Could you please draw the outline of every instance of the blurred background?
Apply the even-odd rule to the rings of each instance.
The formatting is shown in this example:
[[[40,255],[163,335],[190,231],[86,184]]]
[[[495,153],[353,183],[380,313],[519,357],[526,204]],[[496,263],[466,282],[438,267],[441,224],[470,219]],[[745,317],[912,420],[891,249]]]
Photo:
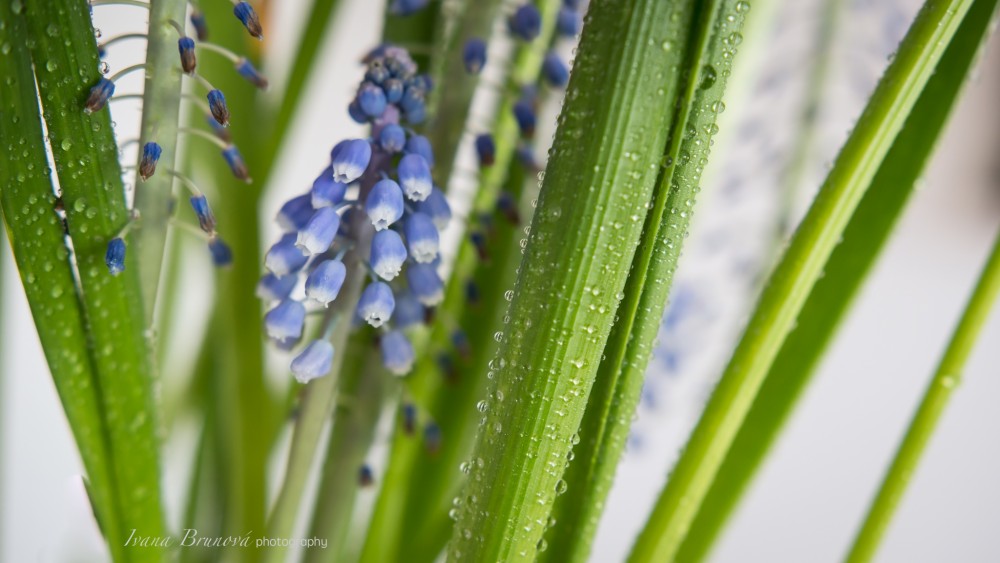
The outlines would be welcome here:
[[[592,561],[620,561],[627,552],[731,350],[781,240],[776,224],[794,221],[804,211],[921,2],[914,0],[840,0],[831,19],[824,0],[757,0],[727,99],[719,136],[665,320],[629,448],[607,506]],[[949,336],[1000,223],[1000,115],[1000,46],[994,37],[971,80],[916,194],[790,421],[713,554],[715,562],[823,562],[842,559]],[[0,561],[101,561],[103,552],[80,481],[82,466],[47,369],[8,246],[4,244],[0,335]],[[1000,517],[1000,407],[1000,313],[994,313],[894,520],[877,560],[887,562],[1000,561],[1000,542],[994,537]],[[356,61],[379,40],[382,5],[370,0],[342,0],[334,31],[324,47],[323,71],[312,76],[304,106],[290,136],[292,150],[285,153],[259,207],[261,223],[268,225],[281,202],[310,183],[334,140],[360,131],[344,111],[362,70]],[[181,362],[191,361],[204,324],[203,304],[212,298],[208,260],[204,255],[204,272],[192,267],[181,282],[191,289],[179,318],[192,326],[185,339],[164,343]],[[280,81],[293,34],[306,12],[305,1],[275,3],[268,29],[268,75]],[[168,521],[180,509],[177,497],[184,486],[193,438],[181,432],[165,444]],[[105,37],[145,28],[143,10],[120,6],[95,8],[95,23]],[[121,101],[112,108],[120,141],[136,136],[139,107]],[[108,58],[114,70],[143,60],[141,43],[116,46]],[[139,92],[141,75],[119,83],[119,92]],[[810,143],[799,142],[811,122]],[[288,377],[276,361],[275,377]],[[828,46],[822,30],[833,30]]]

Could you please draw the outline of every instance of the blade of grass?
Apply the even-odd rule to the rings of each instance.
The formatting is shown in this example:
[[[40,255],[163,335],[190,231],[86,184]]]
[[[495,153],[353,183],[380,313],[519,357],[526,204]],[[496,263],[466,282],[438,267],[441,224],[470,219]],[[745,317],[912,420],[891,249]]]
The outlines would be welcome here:
[[[842,241],[833,252],[824,270],[825,276],[816,283],[799,314],[796,330],[789,334],[777,355],[703,502],[678,554],[680,560],[695,561],[704,559],[773,443],[850,305],[901,214],[958,98],[969,71],[983,42],[997,4],[996,0],[977,0],[941,59],[886,157],[844,231]]]
[[[674,560],[693,519],[766,374],[832,252],[858,203],[867,189],[940,58],[970,6],[972,0],[954,0],[947,2],[928,2],[922,9],[837,160],[815,201],[770,280],[735,352],[637,542],[630,557],[633,562]]]

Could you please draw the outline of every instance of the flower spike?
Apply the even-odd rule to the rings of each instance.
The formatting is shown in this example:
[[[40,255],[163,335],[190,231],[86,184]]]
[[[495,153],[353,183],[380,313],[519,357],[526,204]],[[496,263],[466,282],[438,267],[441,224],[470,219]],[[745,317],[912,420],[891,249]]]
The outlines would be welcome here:
[[[234,6],[234,14],[241,22],[247,30],[249,34],[259,40],[263,40],[263,34],[261,25],[258,16],[252,6],[245,1],[241,1]]]

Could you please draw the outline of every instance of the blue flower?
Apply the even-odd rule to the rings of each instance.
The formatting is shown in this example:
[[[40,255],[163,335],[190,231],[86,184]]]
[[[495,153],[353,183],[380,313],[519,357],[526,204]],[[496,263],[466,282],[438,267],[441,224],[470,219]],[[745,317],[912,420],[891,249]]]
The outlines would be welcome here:
[[[370,254],[370,263],[373,271],[382,278],[389,282],[398,275],[407,257],[407,251],[399,234],[392,230],[387,229],[376,232],[372,240]]]
[[[300,230],[306,225],[313,214],[314,210],[311,200],[311,194],[304,194],[293,198],[287,201],[280,209],[275,219],[285,232]]]
[[[359,469],[358,478],[358,483],[360,487],[368,487],[374,484],[374,476],[371,467],[366,464],[362,464]]]
[[[183,72],[190,75],[194,73],[197,63],[195,51],[195,43],[193,39],[185,36],[178,39],[178,48],[180,57],[181,65]]]
[[[157,164],[162,152],[161,146],[154,142],[148,142],[143,145],[142,153],[138,169],[139,176],[145,181],[155,173]]]
[[[402,151],[406,142],[406,135],[404,129],[400,126],[396,124],[388,124],[383,127],[379,133],[378,139],[380,147],[387,153],[392,154]]]
[[[575,9],[569,6],[564,5],[559,11],[557,17],[556,26],[557,32],[561,35],[569,37],[574,37],[579,33],[582,23],[580,13]]]
[[[215,231],[216,221],[213,213],[207,201],[206,195],[199,195],[190,198],[190,202],[198,218],[200,227],[203,231],[210,234]]]
[[[514,105],[512,109],[522,135],[529,137],[533,135],[536,123],[536,118],[534,109],[530,101],[523,99],[519,99]]]
[[[404,16],[411,15],[422,9],[428,5],[429,0],[393,0],[390,8],[390,12],[395,15]]]
[[[386,66],[384,58],[378,56],[368,61],[368,67],[365,74],[365,80],[378,85],[383,85],[385,81],[391,78],[392,74]]]
[[[336,260],[324,260],[308,276],[305,283],[305,292],[308,297],[326,306],[336,298],[346,278],[346,268],[342,261]]]
[[[403,404],[402,409],[403,427],[405,432],[410,435],[414,433],[416,425],[417,413],[416,406],[412,403],[408,402]]]
[[[102,77],[97,84],[92,87],[90,91],[83,110],[88,114],[99,111],[104,108],[108,101],[114,93],[115,89],[114,83],[106,78]]]
[[[200,41],[206,41],[208,38],[208,27],[203,13],[197,9],[192,9],[190,16],[190,20],[193,28],[195,29],[197,39]]]
[[[364,289],[358,302],[357,311],[359,318],[376,328],[388,321],[391,317],[395,306],[395,301],[392,290],[385,282],[376,281],[371,283]]]
[[[248,183],[251,181],[246,164],[242,156],[234,145],[230,145],[221,152],[234,176],[238,179]]]
[[[471,38],[465,44],[463,50],[463,61],[466,69],[469,73],[478,74],[485,65],[487,56],[487,47],[484,41],[478,38]]]
[[[332,344],[325,340],[314,340],[297,356],[291,362],[291,370],[295,378],[299,383],[304,384],[314,379],[327,375],[331,370],[334,351]]]
[[[261,277],[256,288],[256,295],[261,299],[267,301],[280,301],[286,299],[294,289],[298,281],[298,277],[294,275],[278,276],[272,273],[268,273]]]
[[[117,237],[108,242],[105,258],[106,265],[111,275],[115,276],[124,271],[125,267],[126,244],[122,238]]]
[[[410,254],[417,263],[430,263],[437,257],[439,250],[439,233],[431,217],[423,213],[417,212],[410,215],[405,222],[404,229]]]
[[[306,310],[302,303],[292,299],[285,299],[265,314],[265,328],[269,337],[280,342],[290,339],[298,339],[302,334],[306,314]]]
[[[479,160],[480,166],[492,166],[495,160],[495,144],[492,135],[488,134],[484,134],[478,135],[475,140],[475,146]]]
[[[357,101],[360,108],[369,118],[377,118],[381,116],[387,107],[387,100],[384,91],[377,85],[370,83],[364,83],[360,88],[357,95]]]
[[[382,86],[386,96],[387,102],[391,104],[396,104],[401,100],[404,93],[404,83],[399,78],[390,78],[385,80]]]
[[[408,121],[415,124],[422,122],[426,106],[425,91],[422,87],[410,84],[406,86],[402,97],[398,105],[403,111]]]
[[[446,198],[440,189],[434,189],[425,200],[416,204],[416,210],[430,216],[437,228],[441,231],[446,227],[452,216],[451,210]]]
[[[410,342],[402,332],[398,330],[394,330],[382,335],[380,343],[381,353],[383,365],[392,373],[396,375],[404,375],[411,370],[414,362],[415,356],[413,348]]]
[[[404,152],[408,154],[417,154],[423,157],[431,168],[434,166],[434,157],[432,148],[430,142],[425,136],[419,135],[414,135],[409,137],[404,148]]]
[[[222,267],[230,265],[232,263],[233,257],[230,247],[217,235],[213,235],[209,240],[208,245],[213,262],[216,267]]]
[[[262,90],[267,89],[269,85],[267,78],[262,75],[252,64],[249,60],[243,57],[241,57],[237,60],[236,67],[237,72],[253,85]]]
[[[224,95],[219,89],[213,89],[208,92],[207,97],[208,102],[211,113],[217,123],[228,128],[230,115]]]
[[[246,1],[241,1],[234,6],[234,14],[241,22],[248,31],[250,35],[260,40],[263,38],[262,31],[258,16],[252,7]]]
[[[431,455],[435,454],[440,450],[442,438],[440,426],[433,422],[429,422],[424,428],[424,439],[426,448]]]
[[[541,33],[541,15],[538,9],[530,2],[519,7],[510,17],[508,24],[509,30],[516,36],[526,41],[532,41]]]
[[[298,247],[304,250],[306,255],[314,255],[328,251],[336,236],[340,226],[340,217],[333,207],[324,207],[317,210],[303,229],[298,232],[296,243]]]
[[[407,269],[406,275],[410,288],[413,293],[420,302],[426,306],[431,307],[437,305],[443,299],[444,285],[437,273],[435,265],[429,264],[422,264],[418,263],[410,265]]]
[[[396,303],[394,311],[394,323],[399,328],[405,328],[414,325],[423,323],[425,318],[425,308],[410,291],[402,291],[396,297]]]
[[[361,108],[359,103],[355,100],[349,104],[348,109],[348,113],[352,120],[359,124],[366,124],[368,121],[368,117]]]
[[[362,176],[369,164],[372,152],[370,142],[360,139],[353,139],[338,144],[331,153],[332,167],[334,180],[348,185]]]
[[[310,194],[311,200],[311,207],[318,209],[324,207],[331,207],[336,206],[342,202],[346,194],[347,185],[334,180],[331,166],[327,168],[314,180]]]
[[[565,87],[569,79],[569,71],[566,65],[557,53],[550,51],[545,56],[542,67],[542,74],[550,85],[560,88]]]
[[[265,265],[268,270],[278,276],[283,276],[297,272],[305,265],[308,259],[296,245],[296,234],[290,233],[285,235],[269,249],[265,257]]]
[[[406,154],[400,161],[397,167],[397,171],[402,189],[407,198],[416,201],[423,201],[428,197],[433,188],[433,184],[428,163],[423,157],[417,154]]]
[[[497,201],[497,208],[506,219],[512,224],[516,225],[520,223],[520,215],[516,204],[513,198],[509,192],[504,191],[499,194]]]
[[[365,210],[373,225],[377,231],[382,231],[401,218],[404,211],[404,204],[402,192],[399,186],[394,180],[384,179],[376,183],[368,193],[365,203]]]

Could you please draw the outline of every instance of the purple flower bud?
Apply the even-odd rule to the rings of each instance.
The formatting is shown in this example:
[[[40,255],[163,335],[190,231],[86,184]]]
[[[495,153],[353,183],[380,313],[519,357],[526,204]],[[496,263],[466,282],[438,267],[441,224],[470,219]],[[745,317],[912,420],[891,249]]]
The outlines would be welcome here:
[[[342,184],[333,179],[333,168],[327,166],[313,182],[312,191],[309,192],[312,199],[312,206],[317,209],[321,207],[333,207],[345,200],[343,195],[347,194],[347,184]]]
[[[394,180],[385,179],[376,183],[368,193],[365,203],[365,211],[377,231],[382,231],[400,219],[404,211],[404,204],[402,192],[399,186]]]
[[[374,476],[371,467],[364,463],[359,469],[358,477],[358,481],[359,487],[363,488],[372,486],[374,483]]]
[[[406,235],[408,248],[415,261],[419,263],[429,263],[437,257],[439,250],[439,233],[430,216],[423,213],[418,212],[410,215],[404,223],[404,234]]]
[[[349,184],[360,178],[367,168],[371,159],[371,146],[367,140],[353,139],[338,144],[331,153],[332,167],[334,180],[345,184]]]
[[[314,213],[314,208],[311,202],[312,197],[311,194],[304,194],[293,198],[287,201],[280,209],[276,217],[276,220],[281,228],[286,232],[293,232],[304,228]]]
[[[413,293],[421,303],[428,307],[436,306],[443,299],[444,285],[437,273],[435,266],[428,264],[418,264],[412,264],[407,268],[406,275],[410,288]]]
[[[193,39],[185,36],[178,39],[178,48],[180,57],[181,65],[183,72],[190,75],[194,73],[197,63],[195,51],[195,43]]]
[[[252,64],[247,58],[240,57],[235,65],[237,72],[249,82],[261,90],[266,90],[269,85],[267,78],[262,75]]]
[[[265,328],[269,337],[280,342],[290,339],[298,339],[302,334],[306,313],[305,307],[300,302],[290,299],[285,299],[265,314]]]
[[[245,182],[250,183],[251,179],[245,162],[235,145],[230,145],[221,152],[228,165],[234,177]]]
[[[203,13],[196,9],[192,9],[190,19],[192,26],[196,32],[196,36],[199,41],[206,41],[208,38],[208,30],[206,21]]]
[[[198,218],[200,227],[205,232],[211,234],[215,231],[216,224],[216,220],[205,195],[199,195],[190,198],[190,202]]]
[[[378,85],[381,85],[392,76],[390,71],[386,66],[384,58],[380,56],[372,59],[368,62],[368,68],[365,74],[365,80]]]
[[[356,99],[349,104],[348,109],[348,113],[353,121],[359,124],[368,124],[368,116],[364,113]]]
[[[384,282],[376,281],[368,285],[363,291],[358,303],[357,309],[358,317],[372,326],[377,328],[386,322],[391,318],[395,305],[393,293],[390,287]]]
[[[440,450],[442,438],[440,427],[436,423],[430,422],[424,427],[424,435],[425,447],[430,454],[433,455],[437,454]]]
[[[385,93],[387,102],[391,104],[396,104],[402,99],[404,92],[404,84],[399,78],[391,78],[386,80],[381,84]]]
[[[529,137],[533,135],[536,123],[536,118],[534,109],[529,101],[522,99],[513,104],[513,113],[523,136]]]
[[[148,142],[143,145],[142,153],[138,169],[139,176],[144,181],[151,177],[155,172],[157,164],[162,152],[161,146],[154,142]]]
[[[266,301],[280,301],[286,299],[294,289],[297,284],[298,277],[294,275],[278,276],[272,273],[268,273],[261,277],[256,288],[256,294],[259,299]]]
[[[551,51],[546,54],[543,62],[542,73],[546,80],[551,86],[559,88],[565,87],[569,79],[569,69],[557,53]]]
[[[384,91],[378,85],[371,83],[364,83],[360,88],[357,95],[358,106],[369,118],[377,118],[381,116],[385,110],[387,105],[387,100]]]
[[[414,433],[416,425],[417,413],[416,406],[412,403],[406,402],[402,407],[402,418],[404,431],[411,436]]]
[[[340,226],[340,217],[333,207],[324,207],[315,211],[306,226],[298,232],[296,244],[308,256],[324,253],[330,248],[336,236]]]
[[[470,233],[470,240],[476,249],[479,259],[484,262],[490,262],[490,255],[486,243],[486,236],[481,232],[477,232]]]
[[[117,237],[108,242],[105,258],[106,265],[111,275],[116,276],[122,272],[125,268],[126,245],[123,239]]]
[[[431,168],[434,166],[434,157],[432,148],[430,142],[425,136],[419,135],[414,135],[409,137],[404,148],[404,152],[408,154],[417,154],[423,157]]]
[[[452,215],[451,210],[446,198],[440,189],[434,189],[425,200],[416,204],[416,210],[431,217],[435,225],[439,230],[443,230],[449,222]]]
[[[425,316],[425,308],[409,290],[400,293],[396,298],[396,303],[394,311],[394,323],[399,328],[404,328],[418,324],[423,323]]]
[[[433,184],[428,163],[423,157],[417,154],[406,154],[400,161],[397,167],[397,173],[399,177],[399,182],[407,198],[416,201],[423,201],[428,197],[433,188]]]
[[[510,193],[504,191],[499,194],[497,201],[497,208],[511,224],[516,225],[520,223],[520,215],[515,202]]]
[[[465,44],[463,48],[463,61],[467,72],[474,74],[478,74],[485,65],[487,57],[487,47],[484,41],[478,38],[471,38]]]
[[[292,361],[290,367],[295,378],[299,383],[304,384],[314,379],[327,375],[331,371],[334,349],[331,343],[325,340],[314,340],[297,356]]]
[[[114,93],[115,89],[114,83],[105,78],[101,78],[96,85],[93,86],[90,91],[83,110],[88,114],[99,111],[104,108],[108,101]]]
[[[382,335],[380,343],[381,353],[383,365],[392,373],[396,375],[404,375],[411,370],[414,362],[415,356],[413,348],[410,342],[402,332],[398,330],[394,330]]]
[[[407,251],[400,236],[393,230],[386,229],[376,232],[372,240],[370,254],[370,261],[372,269],[378,276],[388,281],[394,279],[399,273],[407,257]]]
[[[489,133],[478,135],[475,140],[475,146],[479,160],[480,166],[493,166],[495,159],[495,153],[496,149],[493,137]]]
[[[511,33],[520,38],[526,41],[532,41],[541,33],[541,15],[538,9],[530,2],[519,7],[510,17],[508,21],[508,27]]]
[[[472,306],[478,305],[480,301],[480,291],[478,287],[473,280],[469,280],[466,284],[466,289],[465,293],[466,297],[466,301]]]
[[[557,17],[556,26],[557,32],[561,35],[568,37],[575,37],[579,32],[582,24],[582,20],[579,12],[575,9],[569,6],[564,5],[559,11]]]
[[[263,38],[262,31],[258,16],[252,7],[246,1],[242,1],[234,6],[234,14],[241,22],[248,31],[250,35],[260,40]]]
[[[346,268],[342,261],[336,260],[324,260],[309,275],[305,283],[305,292],[308,297],[326,306],[336,298],[346,278]]]
[[[396,124],[387,124],[380,130],[378,139],[380,147],[387,153],[392,154],[402,151],[406,142],[406,135],[404,129],[400,126]]]
[[[218,236],[214,235],[209,239],[208,246],[213,262],[216,267],[223,267],[228,266],[232,263],[233,257],[230,247]]]
[[[265,267],[277,276],[283,276],[297,272],[305,265],[308,259],[296,245],[296,234],[290,233],[285,235],[269,249],[265,257]]]
[[[224,127],[228,127],[230,115],[223,93],[217,89],[213,89],[207,94],[207,98],[210,110],[216,122]]]

